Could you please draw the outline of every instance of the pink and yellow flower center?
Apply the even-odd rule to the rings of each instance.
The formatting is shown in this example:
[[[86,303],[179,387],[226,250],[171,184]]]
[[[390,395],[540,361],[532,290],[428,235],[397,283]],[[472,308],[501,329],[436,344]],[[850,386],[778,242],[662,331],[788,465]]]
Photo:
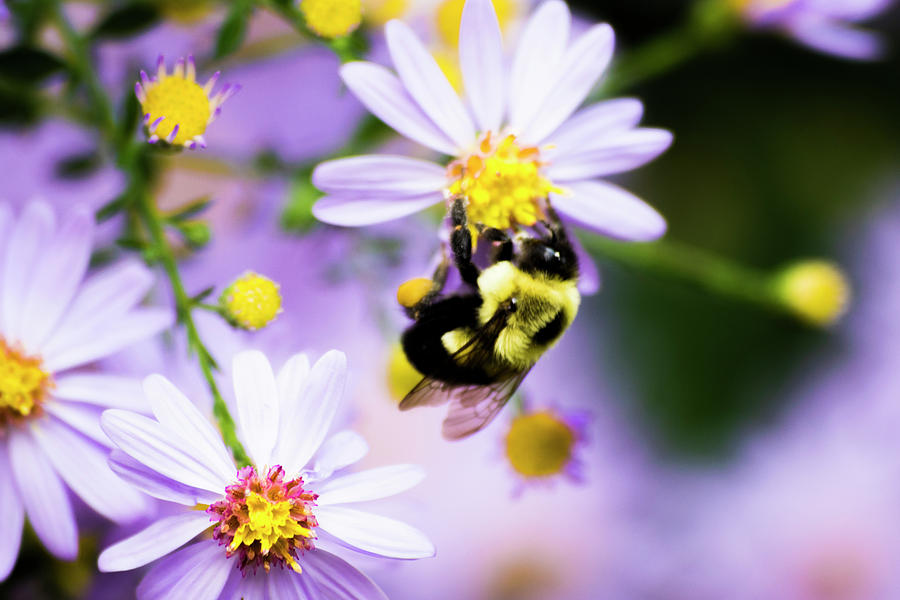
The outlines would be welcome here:
[[[162,77],[156,82],[146,88],[146,97],[142,104],[142,109],[148,123],[153,123],[162,118],[154,131],[161,139],[168,139],[177,124],[178,130],[170,143],[181,145],[204,133],[212,113],[210,100],[205,90],[191,78],[180,76],[176,74]]]
[[[448,167],[448,176],[451,182],[447,190],[451,196],[463,195],[468,199],[467,211],[470,222],[500,229],[516,228],[520,226],[533,226],[543,216],[540,203],[550,192],[561,192],[541,173],[543,165],[538,147],[520,145],[513,134],[495,139],[489,131],[479,141],[476,151],[466,157],[453,161]]]
[[[506,455],[512,468],[523,476],[528,478],[547,477],[562,473],[572,458],[577,435],[571,427],[549,411],[540,411],[519,416],[515,418],[506,437]]]
[[[312,511],[317,495],[304,489],[302,477],[285,481],[282,466],[270,467],[265,477],[261,477],[254,467],[245,467],[238,472],[238,482],[226,488],[225,498],[209,506],[206,510],[214,523],[213,536],[225,549],[227,556],[237,555],[242,573],[250,569],[254,572],[261,566],[268,572],[273,565],[286,566],[300,574],[301,568],[297,561],[301,553],[313,549],[315,536],[313,530],[318,524]]]
[[[29,357],[9,345],[0,337],[0,428],[40,413],[41,405],[53,383],[49,374],[43,370],[41,360],[34,357]]]

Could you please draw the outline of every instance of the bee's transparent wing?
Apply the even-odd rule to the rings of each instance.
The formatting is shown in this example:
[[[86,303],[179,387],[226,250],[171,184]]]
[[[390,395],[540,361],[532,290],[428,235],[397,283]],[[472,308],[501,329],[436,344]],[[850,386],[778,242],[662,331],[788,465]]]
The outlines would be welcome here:
[[[451,393],[452,399],[447,415],[443,423],[442,430],[443,437],[448,440],[458,440],[468,436],[482,429],[489,424],[508,401],[518,388],[530,369],[516,373],[491,385],[457,388]]]

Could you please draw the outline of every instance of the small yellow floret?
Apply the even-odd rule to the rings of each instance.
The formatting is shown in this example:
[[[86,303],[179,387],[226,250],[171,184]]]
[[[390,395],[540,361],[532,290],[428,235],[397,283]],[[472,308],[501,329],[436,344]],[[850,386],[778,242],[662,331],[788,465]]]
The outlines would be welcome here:
[[[440,37],[444,42],[454,48],[458,46],[460,24],[465,0],[443,0],[439,5],[436,12],[437,29]],[[517,0],[491,0],[502,32],[515,17],[519,9]]]
[[[319,36],[330,39],[339,37],[349,34],[359,26],[362,18],[362,5],[361,0],[302,0],[301,5],[301,10],[305,18],[307,26]]]
[[[821,260],[810,260],[797,263],[788,267],[777,276],[776,290],[779,297],[793,312],[808,323],[819,326],[827,326],[833,324],[845,313],[851,297],[850,286],[843,272],[835,264]]]
[[[162,139],[167,139],[176,125],[180,128],[171,143],[177,145],[182,145],[205,132],[212,111],[209,97],[202,87],[194,81],[175,75],[169,75],[147,88],[145,100],[142,104],[143,113],[151,115],[147,118],[148,123],[153,123],[162,116],[163,119],[153,132]]]
[[[269,324],[281,311],[282,302],[279,285],[270,279],[252,272],[247,272],[232,283],[222,294],[220,298],[220,304],[226,318],[235,325],[248,330],[254,330],[262,328]]]
[[[35,358],[29,358],[10,348],[0,338],[0,425],[10,417],[14,419],[29,416],[40,405],[51,382],[49,374],[42,370],[40,360]]]
[[[369,23],[373,25],[382,26],[392,19],[399,18],[403,16],[406,12],[409,4],[408,0],[363,0],[363,18]]]
[[[256,493],[251,493],[247,498],[248,520],[240,525],[235,531],[234,537],[230,547],[232,551],[243,545],[250,546],[258,539],[263,554],[267,554],[280,541],[284,539],[291,539],[297,536],[308,537],[313,536],[311,530],[300,525],[291,515],[292,505],[287,501],[274,502]]]
[[[398,402],[402,400],[422,379],[423,375],[415,369],[409,361],[401,345],[398,343],[392,347],[388,367],[387,381],[390,394]]]
[[[413,278],[400,285],[397,290],[397,299],[399,304],[407,308],[411,308],[421,300],[433,287],[434,283],[431,279],[425,278]]]
[[[548,411],[542,411],[519,416],[514,420],[506,437],[506,454],[511,465],[517,472],[526,477],[546,477],[560,474],[571,459],[576,437],[572,429],[565,423]]]

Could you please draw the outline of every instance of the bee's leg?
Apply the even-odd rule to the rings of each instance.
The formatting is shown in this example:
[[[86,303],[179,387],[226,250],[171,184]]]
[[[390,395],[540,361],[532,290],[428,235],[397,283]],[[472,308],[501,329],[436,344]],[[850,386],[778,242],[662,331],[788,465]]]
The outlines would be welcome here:
[[[466,209],[463,197],[459,196],[454,200],[451,210],[451,216],[453,228],[450,237],[450,244],[457,267],[463,280],[473,287],[477,287],[477,281],[480,271],[472,261],[472,241],[467,219]]]
[[[543,221],[543,223],[550,233],[552,240],[557,240],[564,243],[568,243],[568,236],[564,226],[558,214],[550,203],[549,198],[545,199],[545,211],[549,220],[550,221]]]
[[[509,236],[504,231],[494,228],[487,228],[481,234],[487,241],[499,243],[495,248],[492,255],[492,263],[503,261],[512,261],[514,252],[513,243]]]

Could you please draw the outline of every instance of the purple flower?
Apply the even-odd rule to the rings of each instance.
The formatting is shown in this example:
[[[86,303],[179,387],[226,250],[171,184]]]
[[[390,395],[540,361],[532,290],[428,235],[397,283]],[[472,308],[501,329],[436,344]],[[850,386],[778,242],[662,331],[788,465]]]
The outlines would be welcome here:
[[[596,178],[630,170],[655,158],[672,143],[669,131],[636,127],[642,115],[642,103],[633,99],[610,100],[575,112],[612,59],[615,35],[607,24],[594,25],[570,44],[569,33],[571,18],[566,4],[557,0],[544,2],[525,25],[510,67],[505,67],[498,19],[490,0],[468,0],[463,11],[458,55],[469,108],[461,100],[423,44],[406,24],[393,20],[386,25],[386,40],[397,74],[370,62],[351,62],[340,69],[343,80],[369,110],[404,136],[451,158],[445,165],[402,156],[374,155],[351,157],[323,163],[314,171],[313,182],[328,195],[315,204],[314,214],[325,222],[348,226],[360,226],[400,218],[459,194],[467,196],[470,220],[502,229],[534,225],[544,214],[543,202],[547,196],[566,219],[601,233],[628,240],[652,240],[663,234],[666,222],[656,211],[626,191]]]
[[[867,60],[878,58],[883,52],[883,42],[877,34],[851,26],[855,23],[872,18],[885,10],[892,4],[894,0],[733,0],[749,22],[757,27],[780,29],[800,42],[816,50],[848,59]]]
[[[119,448],[111,457],[112,469],[146,493],[179,506],[180,510],[104,551],[98,560],[101,571],[132,570],[162,557],[137,589],[138,598],[280,598],[385,598],[375,584],[331,551],[349,547],[363,554],[403,559],[431,557],[435,548],[422,533],[405,523],[352,508],[345,505],[392,496],[418,484],[425,474],[419,467],[404,465],[377,468],[348,475],[332,475],[363,458],[368,448],[363,438],[345,430],[325,439],[343,394],[347,360],[341,352],[329,351],[312,368],[304,355],[292,356],[276,377],[263,353],[249,350],[236,355],[232,368],[238,420],[244,435],[244,445],[254,464],[238,470],[217,432],[192,403],[164,377],[155,374],[144,381],[144,390],[157,420],[119,409],[103,413],[103,428]],[[208,529],[212,535],[180,548]]]
[[[106,459],[109,442],[99,427],[100,410],[111,406],[141,410],[137,383],[129,379],[75,368],[91,363],[157,333],[171,324],[172,316],[169,310],[137,306],[153,284],[153,276],[142,266],[132,261],[86,277],[94,233],[93,213],[80,204],[57,225],[57,215],[46,203],[30,202],[17,219],[8,204],[0,204],[0,539],[0,580],[5,579],[17,558],[25,514],[48,551],[63,559],[75,559],[79,539],[67,486],[95,511],[117,522],[127,522],[140,515],[147,506],[146,499],[118,479],[109,468]]]

